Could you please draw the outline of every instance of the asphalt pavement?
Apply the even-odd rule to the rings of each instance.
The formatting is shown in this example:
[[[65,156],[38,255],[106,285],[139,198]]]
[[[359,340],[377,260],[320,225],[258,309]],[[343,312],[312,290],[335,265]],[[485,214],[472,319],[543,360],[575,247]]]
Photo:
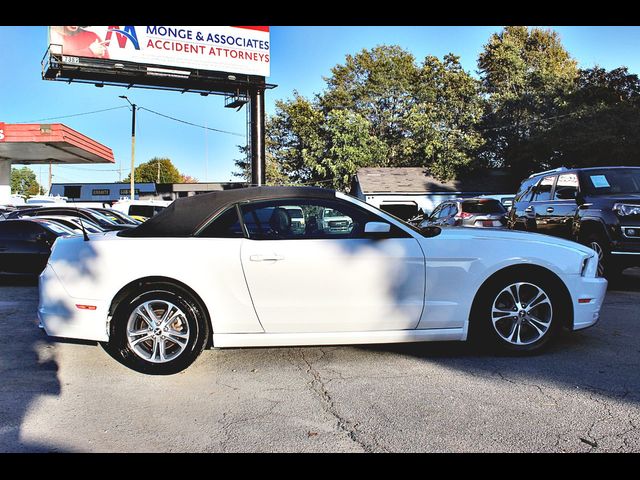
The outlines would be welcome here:
[[[636,452],[640,452],[640,311],[640,269],[632,269],[608,291],[600,322],[590,329],[565,335],[542,355],[520,358],[487,355],[459,342],[390,345],[206,350],[188,370],[169,377],[144,376],[117,363],[99,344],[48,338],[36,325],[37,288],[30,281],[1,280],[0,288],[0,452]]]

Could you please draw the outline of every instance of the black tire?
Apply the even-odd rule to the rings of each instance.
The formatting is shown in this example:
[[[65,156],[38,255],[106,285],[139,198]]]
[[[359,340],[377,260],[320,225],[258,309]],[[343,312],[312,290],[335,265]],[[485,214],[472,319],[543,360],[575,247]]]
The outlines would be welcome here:
[[[199,303],[187,292],[177,287],[148,285],[146,290],[137,292],[121,302],[115,312],[111,322],[111,335],[107,348],[115,358],[129,368],[142,373],[156,375],[170,375],[180,372],[193,363],[203,350],[209,335],[209,324]],[[162,317],[167,310],[169,318],[176,314],[175,320],[163,328],[159,325],[153,330],[137,309],[148,305],[154,315]],[[140,333],[146,328],[150,332],[130,335],[129,328]],[[131,339],[137,344],[133,347]],[[160,350],[165,357],[163,361]],[[151,336],[154,338],[144,339]]]
[[[511,271],[500,274],[489,280],[480,290],[476,296],[471,313],[469,338],[478,346],[489,351],[513,355],[526,355],[540,352],[555,339],[568,312],[566,303],[570,301],[560,287],[558,279],[549,274],[525,268],[519,271]],[[513,294],[504,291],[515,284],[521,284],[516,290],[520,297],[520,303],[511,305],[508,300],[514,298]],[[535,299],[542,291],[543,297],[532,306],[526,303]],[[505,314],[493,311],[494,306],[504,310]],[[525,315],[520,313],[529,307],[529,313]],[[540,329],[545,331],[540,335]]]
[[[589,235],[583,243],[585,245],[595,250],[598,255],[599,259],[598,271],[597,275],[604,277],[610,280],[614,280],[620,276],[623,269],[612,257],[609,243],[602,235],[593,233]]]

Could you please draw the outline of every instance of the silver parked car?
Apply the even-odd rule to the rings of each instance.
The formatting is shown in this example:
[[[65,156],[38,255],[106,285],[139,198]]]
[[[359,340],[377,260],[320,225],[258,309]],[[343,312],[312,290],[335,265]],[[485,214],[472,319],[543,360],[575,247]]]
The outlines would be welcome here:
[[[456,226],[485,227],[504,228],[506,225],[506,220],[507,210],[499,200],[486,198],[460,198],[446,201],[437,206],[430,215],[419,224],[420,228],[432,226]]]

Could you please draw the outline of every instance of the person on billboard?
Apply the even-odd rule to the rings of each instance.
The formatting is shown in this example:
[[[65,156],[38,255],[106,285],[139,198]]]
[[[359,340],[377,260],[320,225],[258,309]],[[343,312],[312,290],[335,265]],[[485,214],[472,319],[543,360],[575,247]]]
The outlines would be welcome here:
[[[58,44],[63,46],[63,53],[70,56],[91,57],[109,59],[108,51],[105,45],[107,42],[103,41],[96,33],[86,30],[87,26],[59,26],[51,28],[51,44]]]

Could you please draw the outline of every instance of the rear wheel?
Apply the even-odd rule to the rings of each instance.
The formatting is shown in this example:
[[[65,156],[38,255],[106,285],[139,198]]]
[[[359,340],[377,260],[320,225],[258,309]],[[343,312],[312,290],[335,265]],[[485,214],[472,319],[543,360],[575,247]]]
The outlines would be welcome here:
[[[566,308],[561,304],[562,296],[556,281],[549,276],[534,272],[504,274],[492,280],[479,291],[474,307],[471,322],[471,336],[493,350],[516,354],[532,353],[540,350],[552,340],[558,330]]]
[[[109,345],[116,358],[128,367],[143,373],[164,375],[177,373],[191,365],[203,350],[208,336],[208,323],[197,303],[188,293],[180,289],[150,287],[149,290],[136,294],[121,303],[115,312],[112,322],[113,328]]]

